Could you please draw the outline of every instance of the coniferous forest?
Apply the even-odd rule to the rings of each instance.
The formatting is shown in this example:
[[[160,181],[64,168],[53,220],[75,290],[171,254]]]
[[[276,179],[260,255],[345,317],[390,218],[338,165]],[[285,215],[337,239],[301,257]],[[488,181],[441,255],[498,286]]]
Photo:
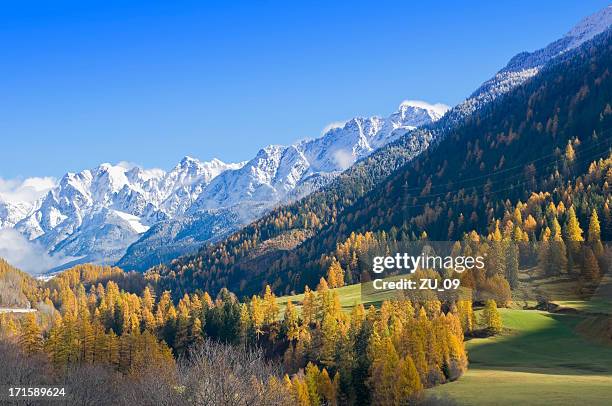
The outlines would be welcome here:
[[[596,363],[590,370],[564,361],[559,376],[575,374],[574,367],[588,375],[612,375],[604,364],[611,360],[612,317],[608,307],[612,246],[612,159],[612,33],[608,30],[589,42],[551,61],[533,78],[458,121],[451,115],[414,130],[356,163],[323,188],[292,203],[278,207],[243,228],[188,255],[155,266],[142,273],[111,266],[79,264],[45,279],[36,279],[0,259],[0,388],[37,386],[66,387],[65,404],[162,405],[358,405],[455,404],[453,389],[464,380],[469,384],[493,357],[499,370],[516,373],[522,350],[537,342],[557,348],[556,340],[535,329],[524,342],[519,332],[529,324],[516,316],[528,312],[546,321],[545,327],[571,325],[559,340],[576,363]],[[413,276],[440,281],[454,274],[460,281],[462,294],[366,295],[363,287],[377,276],[371,273],[373,257],[401,252],[408,246],[433,247],[436,242],[449,242],[452,256],[484,257],[484,267],[458,274],[442,267],[419,268]],[[556,362],[554,354],[539,363],[538,352],[532,361],[538,374]],[[569,330],[587,338],[582,349],[572,350]],[[577,303],[601,306],[583,316]],[[608,396],[604,385],[589,390]],[[489,349],[501,342],[505,353]]]

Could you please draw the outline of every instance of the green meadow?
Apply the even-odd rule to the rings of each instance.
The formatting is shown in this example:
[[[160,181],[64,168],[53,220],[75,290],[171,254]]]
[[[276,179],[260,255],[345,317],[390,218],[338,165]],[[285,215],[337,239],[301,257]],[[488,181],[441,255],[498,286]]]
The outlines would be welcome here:
[[[489,338],[471,339],[466,342],[470,364],[468,372],[458,381],[427,390],[428,394],[454,399],[460,405],[515,405],[520,403],[531,405],[609,405],[612,398],[612,346],[601,337],[591,333],[602,331],[588,328],[592,324],[600,325],[607,324],[609,318],[587,313],[551,313],[529,310],[501,309],[505,330],[502,335]]]
[[[341,305],[344,311],[348,312],[357,304],[362,303],[367,307],[370,305],[377,305],[384,300],[395,297],[396,292],[382,291],[379,293],[367,295],[367,299],[365,302],[362,297],[361,286],[360,284],[355,284],[332,289],[338,293]],[[304,295],[299,293],[298,295],[278,297],[277,302],[279,305],[279,314],[282,316],[284,312],[287,301],[291,300],[297,307],[300,311]]]

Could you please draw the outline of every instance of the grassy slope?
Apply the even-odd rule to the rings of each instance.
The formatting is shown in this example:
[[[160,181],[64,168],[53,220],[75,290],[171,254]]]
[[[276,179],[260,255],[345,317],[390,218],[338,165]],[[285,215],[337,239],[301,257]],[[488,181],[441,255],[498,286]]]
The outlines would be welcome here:
[[[382,291],[375,293],[367,293],[365,301],[362,295],[361,284],[353,284],[332,290],[339,292],[338,293],[341,305],[344,311],[349,312],[356,304],[363,303],[366,308],[372,305],[376,306],[384,300],[396,297],[397,292],[391,291]],[[291,296],[285,296],[277,298],[277,302],[279,305],[279,313],[281,317],[284,313],[286,304],[288,300],[291,300],[293,304],[297,306],[299,312],[301,309],[301,304],[304,297],[303,293]]]
[[[372,288],[372,283],[368,284],[355,284],[333,289],[331,290],[338,293],[341,305],[345,312],[350,312],[353,307],[357,304],[363,304],[367,309],[370,305],[377,307],[385,300],[391,300],[400,297],[404,297],[402,291],[394,290],[376,290]],[[287,301],[291,300],[293,304],[297,307],[298,311],[301,311],[301,305],[305,294],[297,294],[297,295],[278,297],[277,301],[280,310],[279,313],[281,317],[284,313]],[[388,281],[395,281],[403,278],[407,275],[394,275],[382,279]]]
[[[575,329],[585,320],[585,315],[556,314],[535,311],[501,309],[504,324],[508,331],[500,337],[470,340],[466,343],[471,366],[466,375],[456,382],[430,389],[429,393],[449,396],[461,404],[472,405],[511,405],[522,403],[531,405],[572,404],[604,405],[609,403],[612,396],[612,347],[598,344],[578,334]]]
[[[565,405],[609,405],[612,394],[612,380],[611,376],[587,375],[559,375],[488,369],[471,369],[458,381],[427,390],[428,392],[450,397],[462,405],[522,405],[536,406]]]

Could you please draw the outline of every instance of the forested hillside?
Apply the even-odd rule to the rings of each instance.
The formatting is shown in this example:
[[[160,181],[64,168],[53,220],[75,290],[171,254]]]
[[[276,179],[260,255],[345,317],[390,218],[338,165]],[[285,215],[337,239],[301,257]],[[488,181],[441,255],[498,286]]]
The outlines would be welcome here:
[[[215,292],[225,286],[240,294],[261,292],[266,283],[270,283],[274,291],[287,293],[317,283],[319,277],[326,274],[333,251],[353,233],[384,232],[393,239],[417,239],[424,235],[433,240],[458,240],[471,230],[486,236],[495,226],[495,219],[503,219],[507,210],[528,201],[532,193],[561,193],[569,182],[577,182],[562,197],[567,207],[572,205],[580,223],[587,224],[594,208],[602,219],[609,220],[609,191],[603,183],[598,191],[581,189],[579,176],[588,172],[590,164],[600,158],[607,158],[612,138],[612,84],[609,70],[612,60],[610,33],[606,33],[549,65],[530,81],[482,109],[459,126],[450,128],[441,141],[395,172],[409,157],[402,154],[402,142],[427,142],[432,132],[426,129],[404,138],[398,143],[372,156],[345,173],[334,185],[293,205],[279,209],[218,244],[204,248],[195,256],[183,258],[152,270],[149,275],[177,295],[199,289]],[[283,246],[282,241],[290,230],[311,230],[312,237],[298,245],[293,240]],[[256,250],[262,242],[276,240],[275,250]],[[345,272],[347,282],[358,281],[359,274]],[[391,176],[383,182],[379,181],[392,171]],[[606,222],[604,233],[610,232]]]
[[[31,303],[36,301],[38,292],[37,285],[33,278],[27,274],[13,267],[8,263],[4,259],[0,258],[0,307],[15,308],[27,308],[31,306]]]
[[[227,391],[246,400],[230,404],[289,404],[293,401],[302,404],[363,404],[392,402],[419,398],[423,389],[458,378],[467,369],[467,357],[463,345],[463,333],[472,329],[461,321],[473,319],[470,302],[451,307],[438,301],[420,303],[407,300],[382,302],[379,310],[358,305],[348,314],[342,310],[337,292],[330,290],[323,278],[315,291],[309,291],[301,304],[301,312],[289,301],[281,315],[277,299],[268,287],[262,296],[254,296],[242,303],[224,288],[214,300],[206,292],[188,295],[174,302],[169,291],[157,291],[155,285],[138,273],[126,273],[118,268],[79,265],[46,282],[31,280],[37,291],[36,312],[24,315],[0,314],[0,357],[20,371],[34,371],[27,382],[51,382],[55,379],[77,382],[84,387],[70,390],[82,397],[86,388],[92,397],[103,396],[102,389],[124,401],[148,390],[147,398],[168,404],[191,404],[192,397],[199,397],[206,404],[220,404]],[[113,373],[121,374],[131,386],[124,395],[108,381],[105,388],[98,388],[90,381],[96,376],[112,382]],[[18,378],[5,374],[12,385]],[[20,354],[19,358],[11,357],[12,352]],[[213,387],[206,379],[215,379]],[[216,369],[225,368],[225,375]]]
[[[277,208],[270,213],[233,234],[221,242],[205,246],[196,254],[173,261],[171,266],[162,265],[152,268],[149,273],[153,275],[173,275],[188,262],[190,271],[182,277],[187,281],[193,277],[202,281],[209,278],[200,270],[204,264],[211,267],[210,272],[220,278],[211,285],[204,283],[200,288],[217,290],[225,285],[226,275],[217,274],[217,264],[225,269],[252,253],[255,248],[265,247],[256,251],[267,253],[266,245],[271,245],[282,250],[293,247],[336,221],[338,214],[373,188],[395,170],[402,166],[428,147],[434,136],[440,129],[442,119],[430,128],[422,128],[411,131],[394,143],[375,152],[371,155],[355,164],[333,181],[330,186],[315,192],[295,203]]]

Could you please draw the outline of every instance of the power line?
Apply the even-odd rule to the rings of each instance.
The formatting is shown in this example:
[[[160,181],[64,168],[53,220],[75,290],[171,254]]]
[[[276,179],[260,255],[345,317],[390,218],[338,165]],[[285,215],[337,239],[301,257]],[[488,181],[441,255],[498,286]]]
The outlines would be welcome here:
[[[419,195],[409,196],[409,198],[414,199],[424,199],[426,198],[431,199],[435,197],[439,197],[444,196],[451,194],[455,194],[464,190],[477,189],[483,188],[485,186],[489,183],[481,183],[481,184],[469,186],[463,188],[450,190],[443,192],[435,194]],[[543,180],[550,175],[550,173],[544,177],[536,179],[530,179],[522,181],[518,183],[513,184],[507,188],[488,191],[483,196],[496,193],[500,191],[509,190],[519,186],[527,184],[533,182],[539,182]],[[602,152],[585,158],[585,162],[590,162],[587,160],[595,159],[598,157],[602,157],[608,154],[610,152]],[[508,183],[508,180],[515,178],[518,179],[524,175],[520,175],[512,178],[506,178],[499,181],[501,182]],[[421,205],[416,205],[413,207],[421,207],[427,204],[423,204]],[[492,186],[495,182],[491,182]]]
[[[485,175],[480,175],[469,178],[464,178],[454,183],[458,184],[465,183],[475,180],[483,179],[489,177],[509,172],[516,169],[523,169],[527,165],[542,161],[549,158],[554,157],[555,161],[548,164],[549,165],[553,165],[558,163],[558,155],[555,153],[551,153],[530,161],[526,161],[518,165],[500,170],[491,172]],[[581,151],[578,151],[581,153],[596,148],[600,145],[604,144],[608,144],[612,145],[612,136],[604,140],[593,143]],[[417,191],[422,190],[422,187],[415,187],[413,188],[404,188],[404,190],[411,191]],[[432,185],[432,188],[437,187],[443,187],[447,185]],[[601,133],[612,133],[612,129],[609,129]]]

